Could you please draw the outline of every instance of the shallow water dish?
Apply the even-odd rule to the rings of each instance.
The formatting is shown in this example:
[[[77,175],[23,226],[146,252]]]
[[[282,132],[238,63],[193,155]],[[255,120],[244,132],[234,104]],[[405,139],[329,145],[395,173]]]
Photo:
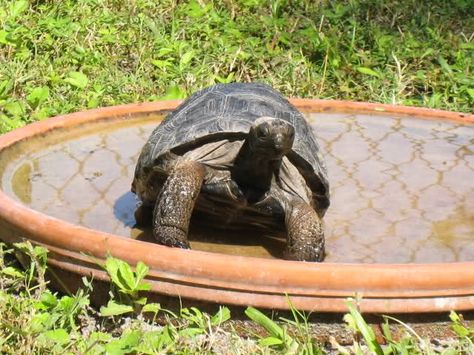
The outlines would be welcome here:
[[[302,111],[315,129],[327,161],[331,186],[332,204],[326,216],[328,256],[323,264],[279,260],[283,240],[277,236],[252,235],[249,231],[234,232],[224,237],[217,231],[202,227],[197,219],[193,220],[190,239],[193,250],[172,249],[150,242],[150,231],[134,229],[133,211],[136,202],[129,190],[136,158],[151,130],[165,114],[177,106],[178,102],[163,102],[112,107],[66,115],[33,124],[0,137],[0,239],[11,242],[25,238],[50,249],[49,265],[62,275],[91,276],[98,280],[108,280],[98,263],[110,254],[123,259],[133,265],[141,260],[151,267],[147,280],[155,293],[210,302],[284,309],[288,308],[287,294],[298,309],[333,312],[346,312],[345,299],[356,294],[361,297],[360,306],[363,312],[427,312],[474,309],[474,139],[474,116],[444,111],[375,104],[295,99],[293,103]],[[66,277],[61,281],[68,287],[79,285],[80,277]]]

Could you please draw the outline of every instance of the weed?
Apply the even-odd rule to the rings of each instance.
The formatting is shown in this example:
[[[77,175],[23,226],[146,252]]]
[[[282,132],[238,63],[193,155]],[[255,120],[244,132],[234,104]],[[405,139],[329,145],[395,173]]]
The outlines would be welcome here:
[[[95,107],[160,99],[182,98],[203,87],[217,82],[246,81],[259,81],[268,83],[289,96],[328,98],[424,106],[469,112],[474,108],[473,53],[473,13],[468,1],[441,2],[391,1],[308,1],[218,0],[164,1],[138,0],[131,2],[104,0],[52,1],[0,0],[0,132],[5,132],[28,123],[51,116]]]
[[[38,282],[44,282],[44,272],[47,259],[45,250],[24,242],[11,248],[0,243],[2,273],[0,279],[0,352],[7,354],[49,353],[119,354],[135,353],[140,354],[173,353],[179,354],[246,353],[324,354],[326,349],[311,336],[307,315],[297,310],[289,303],[293,319],[281,318],[276,322],[254,307],[248,307],[245,313],[255,323],[267,331],[269,336],[255,336],[251,330],[240,336],[233,330],[224,330],[222,325],[231,319],[229,308],[222,307],[212,316],[195,307],[183,308],[178,314],[162,309],[159,304],[147,302],[139,293],[149,289],[143,277],[149,272],[146,265],[139,264],[133,269],[126,262],[109,257],[104,266],[108,273],[114,290],[111,294],[111,303],[99,313],[89,306],[89,295],[92,290],[91,282],[84,279],[84,286],[73,295],[62,295],[49,290],[46,283],[40,288]],[[439,353],[428,341],[423,339],[408,325],[387,315],[382,328],[385,345],[380,344],[373,331],[350,300],[348,304],[349,313],[344,317],[354,334],[354,344],[350,347],[343,347],[333,341],[334,348],[341,354],[357,353],[390,354],[432,354]],[[474,329],[455,312],[451,312],[452,327],[458,338],[442,351],[446,354],[473,353]],[[394,340],[388,321],[398,323],[408,332],[402,339]],[[23,260],[24,269],[13,257],[18,249],[29,256]],[[166,314],[168,320],[164,326],[155,323],[154,319],[158,312]],[[120,313],[120,307],[129,307],[126,313]],[[152,320],[144,314],[153,315]]]
[[[250,319],[267,330],[270,336],[259,339],[259,346],[275,349],[286,354],[293,354],[316,355],[324,353],[321,346],[312,338],[308,323],[308,316],[302,312],[295,309],[288,297],[288,300],[293,319],[282,318],[281,316],[278,323],[272,320],[258,310],[252,307],[248,307],[245,312]],[[288,327],[291,327],[293,335],[291,337],[288,333]]]
[[[118,304],[114,299],[110,300],[106,307],[101,307],[101,315],[106,316],[120,315],[122,314],[136,311],[137,312],[145,305],[147,301],[146,297],[139,297],[139,291],[146,291],[150,290],[150,285],[143,282],[143,278],[147,275],[149,269],[144,263],[140,262],[136,265],[135,271],[133,271],[129,264],[121,260],[109,256],[106,261],[105,268],[112,282],[112,284],[118,292],[117,298],[120,300]]]

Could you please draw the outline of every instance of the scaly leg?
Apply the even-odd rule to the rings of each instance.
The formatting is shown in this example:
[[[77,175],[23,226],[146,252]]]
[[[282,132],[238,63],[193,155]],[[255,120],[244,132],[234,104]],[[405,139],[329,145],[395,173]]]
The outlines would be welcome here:
[[[314,209],[306,203],[302,202],[288,203],[288,211],[286,216],[287,238],[287,248],[285,254],[286,259],[305,261],[322,261],[324,257],[325,244],[323,223]]]
[[[167,179],[157,199],[155,208],[153,214],[153,233],[158,242],[165,245],[175,247],[186,248],[190,247],[187,237],[189,227],[189,223],[194,205],[200,191],[203,182],[205,171],[204,167],[199,163],[192,161],[182,161],[177,164]]]

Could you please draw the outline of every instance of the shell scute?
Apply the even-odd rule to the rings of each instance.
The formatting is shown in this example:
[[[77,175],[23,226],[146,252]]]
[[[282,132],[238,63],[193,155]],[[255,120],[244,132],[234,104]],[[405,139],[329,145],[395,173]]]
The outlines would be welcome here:
[[[313,199],[318,209],[323,213],[329,205],[329,186],[326,167],[313,131],[308,124],[301,113],[284,97],[270,86],[258,83],[235,83],[231,84],[218,84],[199,91],[191,96],[165,118],[153,131],[141,154],[136,168],[135,179],[146,179],[145,168],[152,168],[161,156],[177,150],[192,149],[202,144],[225,139],[245,139],[252,123],[259,117],[268,116],[283,119],[291,123],[295,129],[295,138],[292,150],[287,156],[293,165],[298,169],[313,193]]]

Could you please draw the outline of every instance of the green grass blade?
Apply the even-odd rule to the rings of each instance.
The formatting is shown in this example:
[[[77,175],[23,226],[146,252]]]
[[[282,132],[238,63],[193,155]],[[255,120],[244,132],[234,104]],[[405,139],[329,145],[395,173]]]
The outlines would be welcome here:
[[[268,317],[258,310],[252,307],[248,307],[245,311],[245,314],[252,320],[263,327],[274,337],[281,339],[283,339],[284,335],[284,331],[281,327]]]
[[[364,338],[369,348],[374,354],[379,355],[385,355],[381,347],[378,343],[373,330],[365,321],[361,315],[356,309],[352,302],[347,302],[348,308],[356,327],[360,332]]]

